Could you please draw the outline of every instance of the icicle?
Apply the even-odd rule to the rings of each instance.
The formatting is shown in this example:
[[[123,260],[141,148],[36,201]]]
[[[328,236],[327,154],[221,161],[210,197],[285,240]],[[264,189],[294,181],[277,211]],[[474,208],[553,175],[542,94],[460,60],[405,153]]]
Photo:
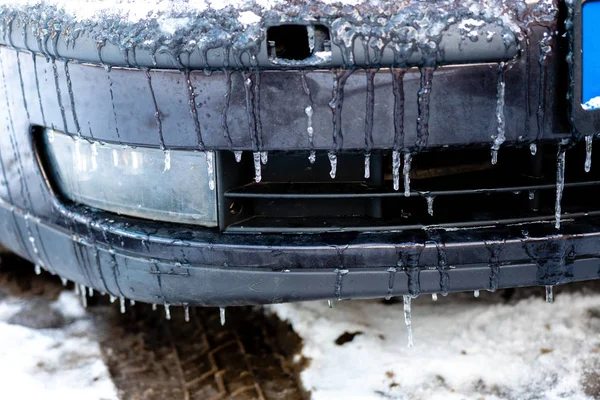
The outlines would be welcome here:
[[[66,286],[68,284],[68,280],[66,278],[62,277],[61,276],[61,281],[63,286]]]
[[[114,303],[116,301],[117,297],[113,295],[109,295],[109,299],[110,303]]]
[[[152,310],[155,311],[157,310],[157,304],[153,303],[152,306]]]
[[[585,138],[586,150],[586,157],[585,162],[584,169],[586,173],[590,172],[591,168],[592,160],[592,146],[593,136],[588,134]]]
[[[189,322],[190,318],[189,310],[189,306],[186,304],[184,304],[184,316],[185,322]]]
[[[87,308],[87,293],[85,285],[81,284],[79,290],[79,291],[81,298],[82,304],[84,308]]]
[[[392,160],[393,182],[393,187],[395,191],[399,191],[400,174],[399,172],[401,163],[400,154],[398,151],[394,150],[392,154]]]
[[[530,152],[532,156],[535,156],[537,153],[537,144],[535,143],[531,143],[529,149],[530,147]]]
[[[410,295],[403,295],[404,312],[404,316],[405,322],[407,328],[408,336],[408,347],[413,347],[414,343],[413,342],[412,319],[411,303],[412,299]]]
[[[427,196],[426,198],[428,210],[428,213],[430,216],[434,216],[434,212],[433,205],[435,197],[433,196]]]
[[[79,296],[80,294],[80,289],[78,284],[75,284],[74,289],[76,295]]]
[[[34,268],[35,273],[36,275],[40,275],[42,273],[42,269],[41,265],[37,264],[36,264]]]
[[[209,187],[211,191],[214,191],[215,187],[215,183],[214,162],[214,152],[212,151],[206,151],[205,153],[207,165],[207,171],[208,175]]]
[[[264,151],[262,151],[261,153],[260,151],[260,156],[262,165],[266,165],[268,161],[268,152]]]
[[[545,286],[546,296],[546,302],[550,304],[551,304],[554,302],[553,291],[553,286]]]
[[[505,82],[504,78],[505,66],[505,62],[500,62],[498,69],[497,98],[496,112],[497,134],[493,139],[493,143],[491,148],[492,164],[497,165],[498,152],[501,146],[506,141],[505,132],[506,125],[504,108],[505,106]]]
[[[310,163],[313,164],[315,163],[316,159],[316,152],[313,150],[311,150],[308,158]]]
[[[474,292],[474,296],[475,298],[479,298],[480,294],[480,291],[479,290],[475,290]]]
[[[120,306],[120,310],[121,314],[124,314],[126,310],[126,304],[125,299],[124,297],[120,297],[119,300]]]
[[[557,158],[557,173],[556,192],[555,215],[555,228],[560,230],[561,220],[561,204],[564,187],[565,171],[565,154],[565,150],[560,149]]]
[[[370,153],[366,153],[365,155],[364,164],[364,177],[365,179],[369,179],[370,177],[370,161],[371,155]]]
[[[432,299],[433,301],[437,301],[438,299],[437,293],[433,293],[432,295]]]
[[[224,307],[222,307],[219,309],[220,313],[220,320],[221,326],[224,326],[226,322],[226,312]]]
[[[331,152],[328,152],[328,156],[330,163],[331,167],[330,176],[332,179],[335,179],[337,171],[337,155],[333,152],[329,151]]]
[[[129,300],[130,306],[135,306],[135,300],[131,299]]]
[[[242,159],[243,152],[241,151],[234,151],[235,162],[240,163]]]
[[[88,295],[89,297],[93,297],[94,295],[94,289],[90,287],[88,289]]]
[[[171,157],[170,150],[164,150],[164,168],[163,173],[171,169]]]
[[[165,318],[168,320],[172,319],[171,318],[170,309],[170,305],[166,303],[164,304],[165,314]]]
[[[259,152],[254,152],[253,155],[254,164],[255,176],[255,182],[258,183],[262,180],[261,161],[261,153]]]
[[[309,141],[311,148],[314,146],[314,138],[313,117],[313,109],[312,105],[308,105],[305,109],[305,114],[306,114],[308,118],[307,131]]]
[[[412,156],[409,152],[405,152],[407,153],[404,153],[404,164],[403,168],[404,182],[404,195],[407,197],[411,196],[410,195],[410,174],[411,168]]]
[[[535,198],[535,192],[534,190],[530,190],[528,196],[529,200],[534,200]]]
[[[328,304],[328,306],[330,309],[333,308],[333,301],[331,300],[327,300]]]

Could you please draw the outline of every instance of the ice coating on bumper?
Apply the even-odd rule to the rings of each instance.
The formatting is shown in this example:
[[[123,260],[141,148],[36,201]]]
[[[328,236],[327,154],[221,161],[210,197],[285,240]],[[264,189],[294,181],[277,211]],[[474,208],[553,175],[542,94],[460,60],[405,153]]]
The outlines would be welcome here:
[[[96,42],[99,52],[108,41],[117,45],[126,59],[137,49],[149,50],[152,55],[167,53],[171,58],[175,67],[182,66],[182,55],[197,52],[205,59],[210,49],[222,49],[227,56],[223,58],[225,64],[231,59],[240,66],[248,67],[247,56],[258,54],[265,39],[267,27],[287,23],[311,24],[318,23],[329,26],[333,43],[340,47],[345,66],[353,65],[356,40],[360,39],[368,50],[370,63],[377,65],[385,48],[392,48],[396,65],[403,65],[416,53],[421,54],[421,65],[435,65],[444,50],[440,45],[443,34],[452,26],[458,27],[465,40],[477,41],[479,37],[488,38],[491,32],[479,30],[484,23],[499,26],[505,44],[520,36],[528,24],[555,21],[557,9],[553,1],[544,1],[529,6],[522,1],[478,0],[447,0],[424,2],[409,0],[394,2],[373,2],[361,0],[295,2],[288,0],[219,1],[215,2],[197,1],[189,3],[170,0],[141,1],[137,0],[81,1],[75,2],[63,0],[6,0],[0,7],[0,41],[11,45],[11,29],[15,23],[27,26],[28,34],[36,37],[39,48],[34,50],[55,57],[58,40],[64,40],[72,47],[80,36],[88,35]]]

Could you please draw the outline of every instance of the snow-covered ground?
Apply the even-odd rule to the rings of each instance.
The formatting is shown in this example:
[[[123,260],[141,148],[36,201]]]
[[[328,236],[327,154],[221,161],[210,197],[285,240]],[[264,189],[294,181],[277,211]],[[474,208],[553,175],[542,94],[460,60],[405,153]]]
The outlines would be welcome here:
[[[579,399],[598,398],[600,392],[596,386],[600,381],[600,294],[567,293],[557,296],[555,304],[547,304],[542,297],[527,298],[512,304],[505,303],[499,295],[481,292],[480,300],[457,294],[433,302],[427,295],[412,302],[412,323],[414,331],[414,348],[407,347],[407,336],[402,303],[387,306],[378,301],[337,302],[331,310],[325,302],[274,305],[269,308],[281,318],[289,320],[297,333],[304,339],[303,355],[311,360],[301,377],[305,387],[312,392],[312,399],[412,399],[443,400],[462,399]]]
[[[62,292],[59,298],[53,303],[43,298],[28,297],[24,298],[6,296],[0,300],[0,374],[1,398],[31,400],[36,399],[59,400],[110,400],[118,398],[107,368],[102,360],[99,345],[91,336],[94,331],[93,322],[81,306],[77,297],[72,292]]]

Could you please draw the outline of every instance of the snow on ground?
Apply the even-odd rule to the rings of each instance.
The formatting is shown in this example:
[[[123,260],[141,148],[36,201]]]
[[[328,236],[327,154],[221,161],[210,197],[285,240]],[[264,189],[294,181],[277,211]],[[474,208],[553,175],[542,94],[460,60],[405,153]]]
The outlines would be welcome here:
[[[433,303],[427,295],[413,301],[414,348],[408,348],[402,303],[385,305],[378,301],[359,301],[335,302],[333,310],[324,302],[273,305],[268,308],[281,318],[289,320],[295,331],[305,340],[302,355],[311,360],[301,377],[306,389],[312,391],[312,399],[412,399],[443,400],[464,399],[587,399],[584,390],[586,381],[598,384],[600,364],[600,295],[564,294],[557,296],[555,304],[548,304],[541,298],[529,298],[508,305],[496,294],[482,292],[480,300],[454,294]],[[345,333],[358,333],[352,340],[340,345],[335,343],[336,339],[350,339],[351,335],[340,336]]]
[[[92,322],[81,306],[77,297],[72,292],[63,292],[55,302],[40,298],[25,298],[5,297],[0,300],[0,377],[3,399],[94,400],[104,400],[117,399],[116,390],[110,378],[109,373],[101,357],[100,348],[90,335],[93,330]]]

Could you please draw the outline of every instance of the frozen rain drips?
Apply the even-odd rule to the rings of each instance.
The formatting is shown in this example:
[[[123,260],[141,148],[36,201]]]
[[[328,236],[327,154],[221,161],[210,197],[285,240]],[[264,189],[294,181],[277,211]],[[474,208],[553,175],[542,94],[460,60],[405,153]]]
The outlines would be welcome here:
[[[261,157],[261,153],[259,152],[254,152],[253,155],[254,166],[255,178],[255,182],[257,183],[261,182],[262,178]]]
[[[119,298],[120,310],[121,314],[124,314],[126,311],[126,304],[124,296]]]
[[[302,69],[302,84],[303,90],[306,95],[308,99],[309,104],[305,108],[305,113],[307,117],[307,133],[309,141],[309,145],[311,150],[309,157],[309,161],[311,164],[315,162],[314,147],[314,139],[313,116],[314,110],[311,92],[306,77],[306,72]]]
[[[530,146],[529,145],[531,155],[534,156],[537,154],[537,144],[535,143],[531,143]]]
[[[411,196],[410,195],[410,175],[411,169],[412,157],[411,153],[407,152],[404,155],[403,176],[404,174],[404,195],[407,197]]]
[[[314,147],[314,131],[312,118],[313,116],[313,108],[310,104],[305,108],[305,112],[308,118],[307,131],[308,136],[311,149]],[[311,161],[312,164],[315,161]],[[309,160],[310,162],[310,157]]]
[[[437,293],[433,293],[432,295],[432,299],[433,301],[437,301],[438,300],[438,296]]]
[[[479,290],[475,290],[474,292],[474,296],[475,298],[479,298],[480,296],[480,292]]]
[[[434,216],[434,211],[433,206],[435,198],[434,196],[427,196],[426,198],[428,210],[428,213],[430,216]]]
[[[546,298],[546,302],[550,304],[554,303],[553,286],[546,286],[545,288]]]
[[[411,305],[412,299],[410,295],[404,295],[403,298],[404,314],[404,318],[407,329],[408,339],[408,347],[413,347],[414,345],[413,341],[412,318],[412,314]]]
[[[557,169],[556,192],[555,215],[555,228],[560,230],[561,220],[561,203],[563,194],[565,177],[565,165],[566,151],[560,148],[557,157]]]
[[[586,156],[584,167],[584,169],[586,173],[590,172],[592,163],[592,152],[593,136],[588,134],[585,138]]]
[[[63,286],[66,286],[68,284],[68,280],[66,278],[62,277],[61,278],[61,282]]]
[[[42,267],[38,264],[36,264],[34,268],[34,270],[36,275],[40,275],[42,272]]]
[[[87,293],[85,285],[81,284],[80,283],[79,293],[81,298],[82,304],[84,308],[87,308]]]
[[[184,306],[184,316],[185,322],[189,322],[190,318],[189,309],[189,307],[186,303]]]
[[[170,305],[166,303],[164,305],[165,314],[165,318],[168,320],[172,319],[171,318],[170,307]]]
[[[114,303],[116,301],[117,297],[113,295],[109,295],[109,299],[110,303]]]
[[[371,158],[371,154],[370,153],[366,153],[365,155],[364,164],[364,177],[365,179],[369,179],[370,177],[370,167],[371,161],[370,163]]]
[[[330,298],[328,301],[327,299],[328,306],[330,309],[333,308],[333,304],[334,304],[332,300]]]
[[[400,168],[401,162],[400,155],[399,151],[394,150],[392,154],[392,160],[393,182],[393,187],[395,191],[399,191],[400,173]]]
[[[505,113],[504,109],[505,107],[505,81],[504,77],[505,69],[505,62],[500,62],[498,69],[497,98],[496,112],[495,114],[497,126],[497,134],[493,139],[493,143],[491,149],[492,163],[494,166],[497,162],[498,152],[501,145],[506,141],[505,132],[506,128]]]
[[[240,163],[242,159],[243,152],[241,151],[234,151],[235,162]]]
[[[261,161],[262,165],[266,165],[268,161],[268,152],[264,151],[260,152]]]
[[[330,177],[333,179],[335,179],[337,171],[337,155],[333,152],[329,151],[331,152],[328,152],[328,157],[330,162],[331,168],[330,173]]]
[[[164,150],[164,166],[163,173],[164,173],[170,170],[171,166],[171,155],[170,150]]]
[[[226,322],[226,310],[224,307],[220,307],[219,311],[220,315],[220,320],[221,326],[224,326]]]
[[[206,151],[205,153],[207,165],[208,181],[209,187],[211,191],[214,191],[215,187],[215,183],[214,162],[214,152],[212,151]]]

